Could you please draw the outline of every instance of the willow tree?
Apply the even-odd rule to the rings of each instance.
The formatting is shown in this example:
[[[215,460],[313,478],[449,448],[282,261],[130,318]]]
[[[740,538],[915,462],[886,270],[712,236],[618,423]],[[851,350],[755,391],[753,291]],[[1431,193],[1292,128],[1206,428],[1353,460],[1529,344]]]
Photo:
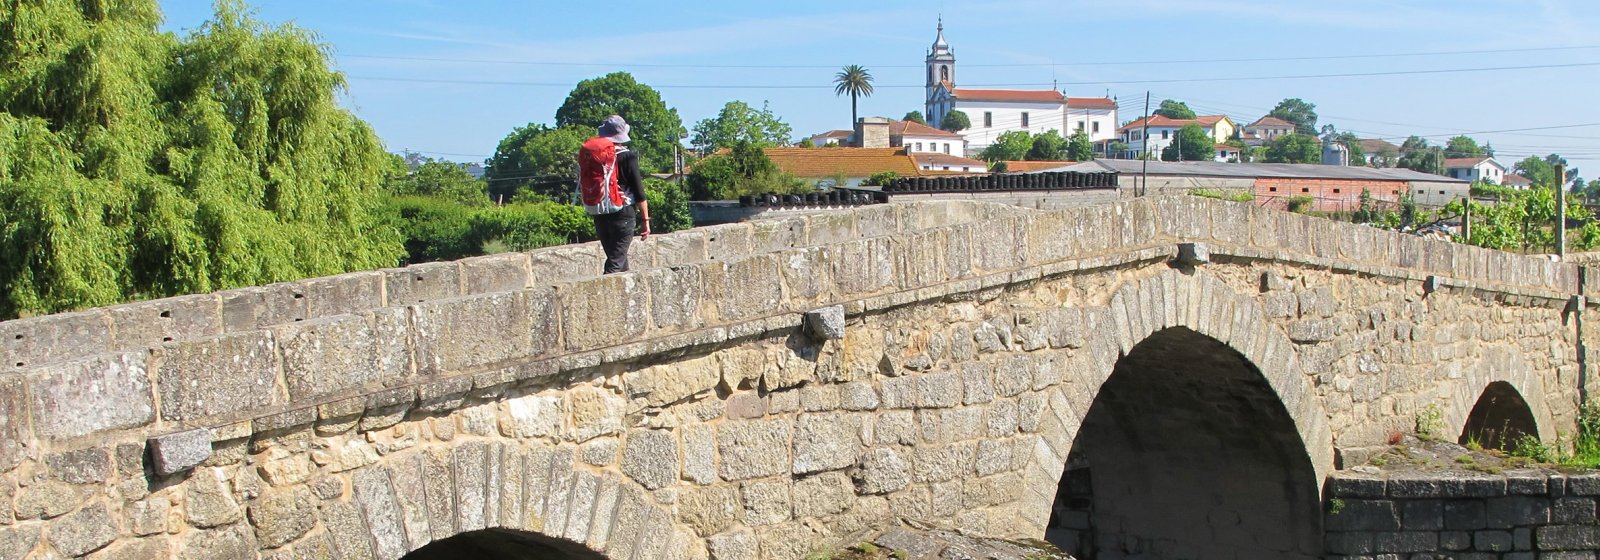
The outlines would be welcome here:
[[[396,232],[375,216],[375,195],[387,159],[371,128],[337,105],[334,94],[345,85],[342,76],[328,67],[329,50],[308,32],[291,26],[269,27],[251,17],[240,1],[219,1],[216,18],[185,37],[157,31],[161,18],[155,0],[14,1],[0,5],[0,318],[59,311],[143,298],[199,292],[393,265],[403,252]]]

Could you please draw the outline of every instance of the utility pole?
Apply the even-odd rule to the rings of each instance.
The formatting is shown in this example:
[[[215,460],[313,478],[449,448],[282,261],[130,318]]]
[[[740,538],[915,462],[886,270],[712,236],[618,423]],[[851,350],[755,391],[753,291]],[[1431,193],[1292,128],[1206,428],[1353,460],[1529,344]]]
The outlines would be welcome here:
[[[1566,165],[1556,165],[1554,172],[1556,180],[1557,197],[1556,236],[1556,255],[1563,260],[1566,253],[1566,229],[1565,225],[1566,203]]]
[[[1143,160],[1140,181],[1141,186],[1136,192],[1136,196],[1145,196],[1147,193],[1147,172],[1148,168],[1150,139],[1149,136],[1149,116],[1150,94],[1147,90],[1144,112],[1142,119],[1143,123],[1142,134],[1141,152],[1143,152],[1141,159]]]
[[[1463,201],[1463,223],[1461,232],[1461,236],[1464,242],[1470,244],[1471,220],[1471,212],[1472,196],[1469,194]]]

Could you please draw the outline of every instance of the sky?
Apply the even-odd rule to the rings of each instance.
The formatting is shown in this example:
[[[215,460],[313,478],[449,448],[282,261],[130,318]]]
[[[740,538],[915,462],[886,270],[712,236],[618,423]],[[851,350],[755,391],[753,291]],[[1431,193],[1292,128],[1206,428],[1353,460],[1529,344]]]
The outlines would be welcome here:
[[[251,0],[259,20],[310,29],[333,50],[333,63],[350,81],[342,103],[373,126],[391,151],[409,150],[452,161],[482,161],[515,126],[553,122],[555,112],[577,81],[623,70],[658,90],[689,128],[733,100],[768,106],[801,136],[850,126],[850,100],[832,92],[832,76],[847,64],[861,64],[871,72],[877,92],[859,102],[861,115],[897,118],[923,107],[924,59],[941,16],[956,56],[957,86],[1063,90],[1072,97],[1114,96],[1123,122],[1141,116],[1145,98],[1185,100],[1199,114],[1226,114],[1242,125],[1261,117],[1283,98],[1298,97],[1315,104],[1322,124],[1399,143],[1414,133],[1438,144],[1461,132],[1491,144],[1507,166],[1529,155],[1561,154],[1590,179],[1600,178],[1600,5],[1592,0],[1343,0],[1152,0],[1105,2],[1067,0],[734,2],[722,0],[687,2],[568,2],[492,0]],[[161,0],[166,29],[182,34],[194,31],[213,15],[209,0]]]

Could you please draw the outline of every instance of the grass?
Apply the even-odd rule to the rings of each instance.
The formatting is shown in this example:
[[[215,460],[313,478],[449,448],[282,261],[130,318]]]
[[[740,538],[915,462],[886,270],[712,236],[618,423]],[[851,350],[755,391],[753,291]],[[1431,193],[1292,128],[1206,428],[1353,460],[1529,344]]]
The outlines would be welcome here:
[[[1202,188],[1190,190],[1190,194],[1201,197],[1236,202],[1252,202],[1254,199],[1254,193],[1247,190],[1229,190]]]

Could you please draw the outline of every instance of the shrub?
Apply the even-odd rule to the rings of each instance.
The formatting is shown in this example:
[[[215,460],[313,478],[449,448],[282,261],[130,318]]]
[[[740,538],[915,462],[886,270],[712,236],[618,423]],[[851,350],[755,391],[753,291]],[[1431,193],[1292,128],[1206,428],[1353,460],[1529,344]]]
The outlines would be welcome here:
[[[1312,208],[1315,201],[1314,197],[1302,195],[1290,197],[1286,199],[1286,206],[1288,211],[1296,213],[1306,213]]]

